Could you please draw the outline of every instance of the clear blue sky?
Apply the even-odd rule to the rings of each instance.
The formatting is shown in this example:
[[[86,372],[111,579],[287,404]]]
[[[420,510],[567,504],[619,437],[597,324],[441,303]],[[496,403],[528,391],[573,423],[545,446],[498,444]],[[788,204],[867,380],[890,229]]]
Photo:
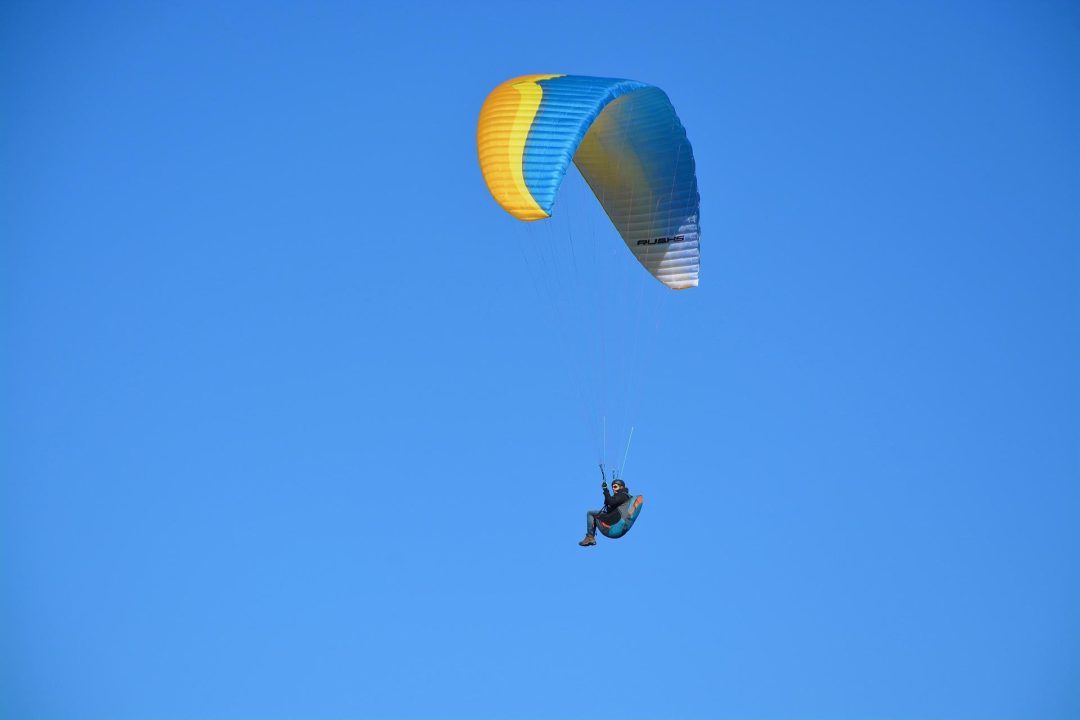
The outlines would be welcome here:
[[[1078,718],[1080,701],[1080,10],[1069,2],[619,3],[615,4],[187,3],[5,3],[0,19],[0,716],[10,718],[388,718],[894,718]],[[663,327],[678,337],[679,401],[644,392],[628,478],[650,500],[631,535],[587,550],[575,546],[598,489],[593,453],[580,441],[575,407],[512,224],[487,194],[476,163],[474,128],[482,100],[500,80],[538,71],[636,78],[666,89],[694,143],[702,200],[702,287],[680,294]]]

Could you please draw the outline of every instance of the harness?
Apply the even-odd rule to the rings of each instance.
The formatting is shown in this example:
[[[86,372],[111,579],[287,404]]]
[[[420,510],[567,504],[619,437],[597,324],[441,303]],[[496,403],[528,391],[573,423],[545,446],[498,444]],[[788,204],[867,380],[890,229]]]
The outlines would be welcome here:
[[[621,517],[617,522],[610,524],[598,520],[597,525],[604,536],[613,539],[620,538],[630,530],[637,518],[643,503],[643,496],[629,496],[628,501],[617,508]]]

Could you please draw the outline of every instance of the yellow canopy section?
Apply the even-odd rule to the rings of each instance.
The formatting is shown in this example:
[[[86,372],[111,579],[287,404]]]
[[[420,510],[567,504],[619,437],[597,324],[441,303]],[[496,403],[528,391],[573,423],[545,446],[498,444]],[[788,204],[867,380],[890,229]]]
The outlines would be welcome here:
[[[544,219],[550,216],[538,204],[526,186],[524,175],[524,157],[526,141],[543,97],[543,90],[537,81],[563,76],[558,74],[535,74],[514,78],[499,85],[488,97],[481,110],[477,132],[477,142],[480,166],[489,190],[498,203],[515,218],[525,221]]]

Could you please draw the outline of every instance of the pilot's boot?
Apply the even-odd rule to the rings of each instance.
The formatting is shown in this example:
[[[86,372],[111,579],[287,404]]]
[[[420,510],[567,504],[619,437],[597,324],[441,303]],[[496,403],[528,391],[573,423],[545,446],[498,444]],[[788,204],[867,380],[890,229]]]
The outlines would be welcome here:
[[[591,546],[596,545],[595,535],[591,534],[587,534],[582,541],[578,542],[580,546]]]

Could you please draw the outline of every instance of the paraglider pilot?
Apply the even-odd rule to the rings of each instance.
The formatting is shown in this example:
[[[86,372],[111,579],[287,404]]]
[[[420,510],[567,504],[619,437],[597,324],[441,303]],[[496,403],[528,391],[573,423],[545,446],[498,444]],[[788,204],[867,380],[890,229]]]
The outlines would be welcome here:
[[[622,518],[619,508],[630,500],[630,496],[623,479],[613,479],[610,493],[605,478],[602,484],[602,489],[604,497],[604,506],[601,511],[587,511],[587,533],[579,545],[584,546],[596,545],[595,534],[597,530],[597,521],[612,525],[616,523]]]

